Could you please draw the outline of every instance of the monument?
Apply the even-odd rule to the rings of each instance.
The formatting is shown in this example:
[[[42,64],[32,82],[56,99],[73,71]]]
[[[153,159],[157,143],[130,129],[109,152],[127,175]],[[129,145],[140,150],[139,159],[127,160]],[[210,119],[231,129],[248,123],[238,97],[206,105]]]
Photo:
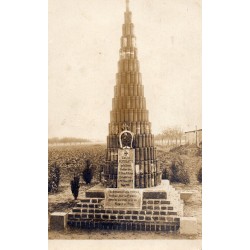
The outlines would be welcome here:
[[[183,216],[183,203],[180,198],[180,194],[171,186],[167,180],[162,181],[160,165],[157,160],[156,149],[154,145],[154,136],[151,132],[151,125],[148,114],[140,70],[136,42],[136,38],[134,34],[134,25],[132,22],[132,14],[129,8],[129,1],[126,0],[126,10],[124,14],[125,21],[122,27],[122,32],[120,54],[120,58],[118,64],[118,72],[116,75],[116,84],[114,88],[114,97],[112,101],[112,108],[110,115],[109,132],[107,138],[106,163],[102,173],[103,181],[86,192],[86,197],[79,202],[68,215],[67,222],[70,227],[74,227],[92,229],[96,228],[107,229],[165,231],[169,232],[178,231],[180,226],[180,217]]]
[[[151,132],[151,124],[149,121],[149,113],[146,107],[146,100],[144,96],[144,87],[142,84],[142,77],[140,71],[140,67],[138,59],[138,53],[136,45],[136,38],[134,32],[134,25],[132,22],[132,14],[129,9],[129,4],[126,0],[126,11],[124,14],[124,23],[122,27],[122,36],[120,40],[121,44],[120,53],[120,58],[118,64],[118,72],[116,75],[116,84],[114,88],[114,97],[112,101],[112,109],[110,113],[109,134],[107,137],[107,149],[106,156],[107,164],[104,170],[104,179],[105,177],[107,187],[116,188],[119,182],[118,167],[118,152],[121,147],[120,138],[120,133],[124,132],[122,135],[130,133],[133,138],[133,142],[130,148],[133,148],[135,159],[135,173],[134,188],[146,188],[160,185],[161,181],[161,174],[160,167],[157,161],[156,150],[154,146],[154,136]]]

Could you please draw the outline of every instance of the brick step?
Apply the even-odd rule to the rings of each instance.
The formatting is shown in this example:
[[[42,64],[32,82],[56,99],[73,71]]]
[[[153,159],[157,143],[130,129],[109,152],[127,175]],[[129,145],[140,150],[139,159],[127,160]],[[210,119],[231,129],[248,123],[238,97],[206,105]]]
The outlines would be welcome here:
[[[149,204],[151,205],[144,205],[142,206],[142,210],[148,211],[152,210],[150,211],[157,210],[155,211],[166,210],[174,210],[174,209],[173,205],[153,205]],[[104,209],[102,204],[86,203],[78,203],[73,209],[77,210],[82,209]],[[120,210],[113,210],[116,211],[123,213],[122,211],[124,211],[125,214],[126,212],[127,211],[134,211],[132,210],[124,210],[118,211]],[[107,209],[105,210],[110,211],[110,209]],[[76,211],[74,212],[79,212],[77,211]],[[137,209],[136,211],[138,211]]]
[[[69,213],[68,216],[68,220],[84,220],[88,219],[97,220],[109,220],[124,221],[122,220],[129,221],[161,221],[166,222],[166,221],[170,222],[174,221],[177,222],[181,220],[178,216],[177,218],[177,213],[173,214],[157,215],[152,214],[150,215],[128,215],[106,214],[102,213],[98,214],[82,213]]]
[[[77,206],[73,208],[72,212],[83,212],[96,213],[94,212],[100,213],[104,213],[123,214],[149,214],[154,211],[173,211],[174,209],[175,208],[171,205],[144,205],[142,206],[142,210],[124,210],[108,209],[104,209],[102,205],[101,204],[87,203],[83,203],[81,204],[77,204]]]
[[[163,204],[161,205],[166,205],[170,204],[170,201],[165,199],[164,200],[160,199],[143,199],[143,203],[141,204],[145,205],[149,204],[153,204],[157,205],[158,203],[158,205]]]
[[[103,198],[84,198],[86,199],[82,199],[81,198],[80,203],[99,203],[105,199]]]
[[[143,205],[142,208],[142,210],[173,210],[173,206],[161,205]]]
[[[87,208],[102,208],[103,206],[101,204],[97,203],[78,203],[74,209]]]
[[[137,222],[127,222],[107,221],[94,221],[89,220],[85,221],[68,221],[68,223],[69,227],[73,227],[85,229],[100,229],[117,230],[130,231],[128,230],[149,231],[159,231],[170,232],[174,232],[178,231],[180,226],[179,222],[158,223]]]
[[[170,204],[170,201],[165,199],[143,199],[143,205],[150,204],[160,204],[158,205],[163,204]],[[77,204],[94,203],[99,203],[105,199],[103,198],[88,198],[84,199],[81,199],[79,203]]]
[[[161,215],[176,215],[177,213],[176,211],[170,210],[160,211],[162,210],[155,210],[129,211],[122,211],[112,210],[94,209],[79,209],[75,208],[71,211],[74,213],[81,213],[98,214],[107,214],[124,215]]]

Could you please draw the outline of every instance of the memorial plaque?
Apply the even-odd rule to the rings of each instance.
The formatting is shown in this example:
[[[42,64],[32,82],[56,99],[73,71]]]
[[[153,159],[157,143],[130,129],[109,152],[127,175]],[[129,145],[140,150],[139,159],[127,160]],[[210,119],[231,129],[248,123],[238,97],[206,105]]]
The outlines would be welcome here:
[[[134,178],[135,172],[134,174],[135,162],[135,154],[134,149],[127,148],[123,149],[118,149],[118,169],[117,184],[117,188],[134,188]]]
[[[142,206],[142,191],[137,189],[117,189],[107,188],[105,192],[105,199],[104,208],[107,209],[134,209],[138,209],[140,210]]]

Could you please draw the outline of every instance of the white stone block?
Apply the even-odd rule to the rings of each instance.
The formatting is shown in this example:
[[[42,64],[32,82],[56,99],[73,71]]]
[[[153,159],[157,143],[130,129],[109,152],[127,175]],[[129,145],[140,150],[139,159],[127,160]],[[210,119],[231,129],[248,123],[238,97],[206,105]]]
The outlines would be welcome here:
[[[53,230],[62,230],[66,228],[67,224],[67,213],[63,212],[54,212],[50,214],[50,229]]]
[[[197,235],[197,218],[195,217],[181,217],[180,220],[180,234],[187,235]]]

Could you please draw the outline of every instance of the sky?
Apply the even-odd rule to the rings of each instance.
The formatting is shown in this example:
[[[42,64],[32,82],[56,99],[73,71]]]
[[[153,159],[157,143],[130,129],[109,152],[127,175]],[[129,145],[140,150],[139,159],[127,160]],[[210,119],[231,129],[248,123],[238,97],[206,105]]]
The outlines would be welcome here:
[[[78,137],[105,141],[108,134],[108,126],[114,93],[115,75],[118,70],[117,64],[119,59],[120,39],[122,32],[122,26],[124,22],[125,0],[49,0],[49,21],[48,36],[49,55],[48,68],[49,72],[48,81],[48,92],[49,102],[48,121],[48,137]],[[177,126],[186,131],[202,128],[201,116],[202,111],[201,100],[202,81],[201,72],[201,5],[200,0],[130,0],[130,9],[132,13],[132,21],[135,26],[136,41],[146,101],[149,112],[149,119],[152,124],[152,132],[156,134],[161,132],[165,127]]]

